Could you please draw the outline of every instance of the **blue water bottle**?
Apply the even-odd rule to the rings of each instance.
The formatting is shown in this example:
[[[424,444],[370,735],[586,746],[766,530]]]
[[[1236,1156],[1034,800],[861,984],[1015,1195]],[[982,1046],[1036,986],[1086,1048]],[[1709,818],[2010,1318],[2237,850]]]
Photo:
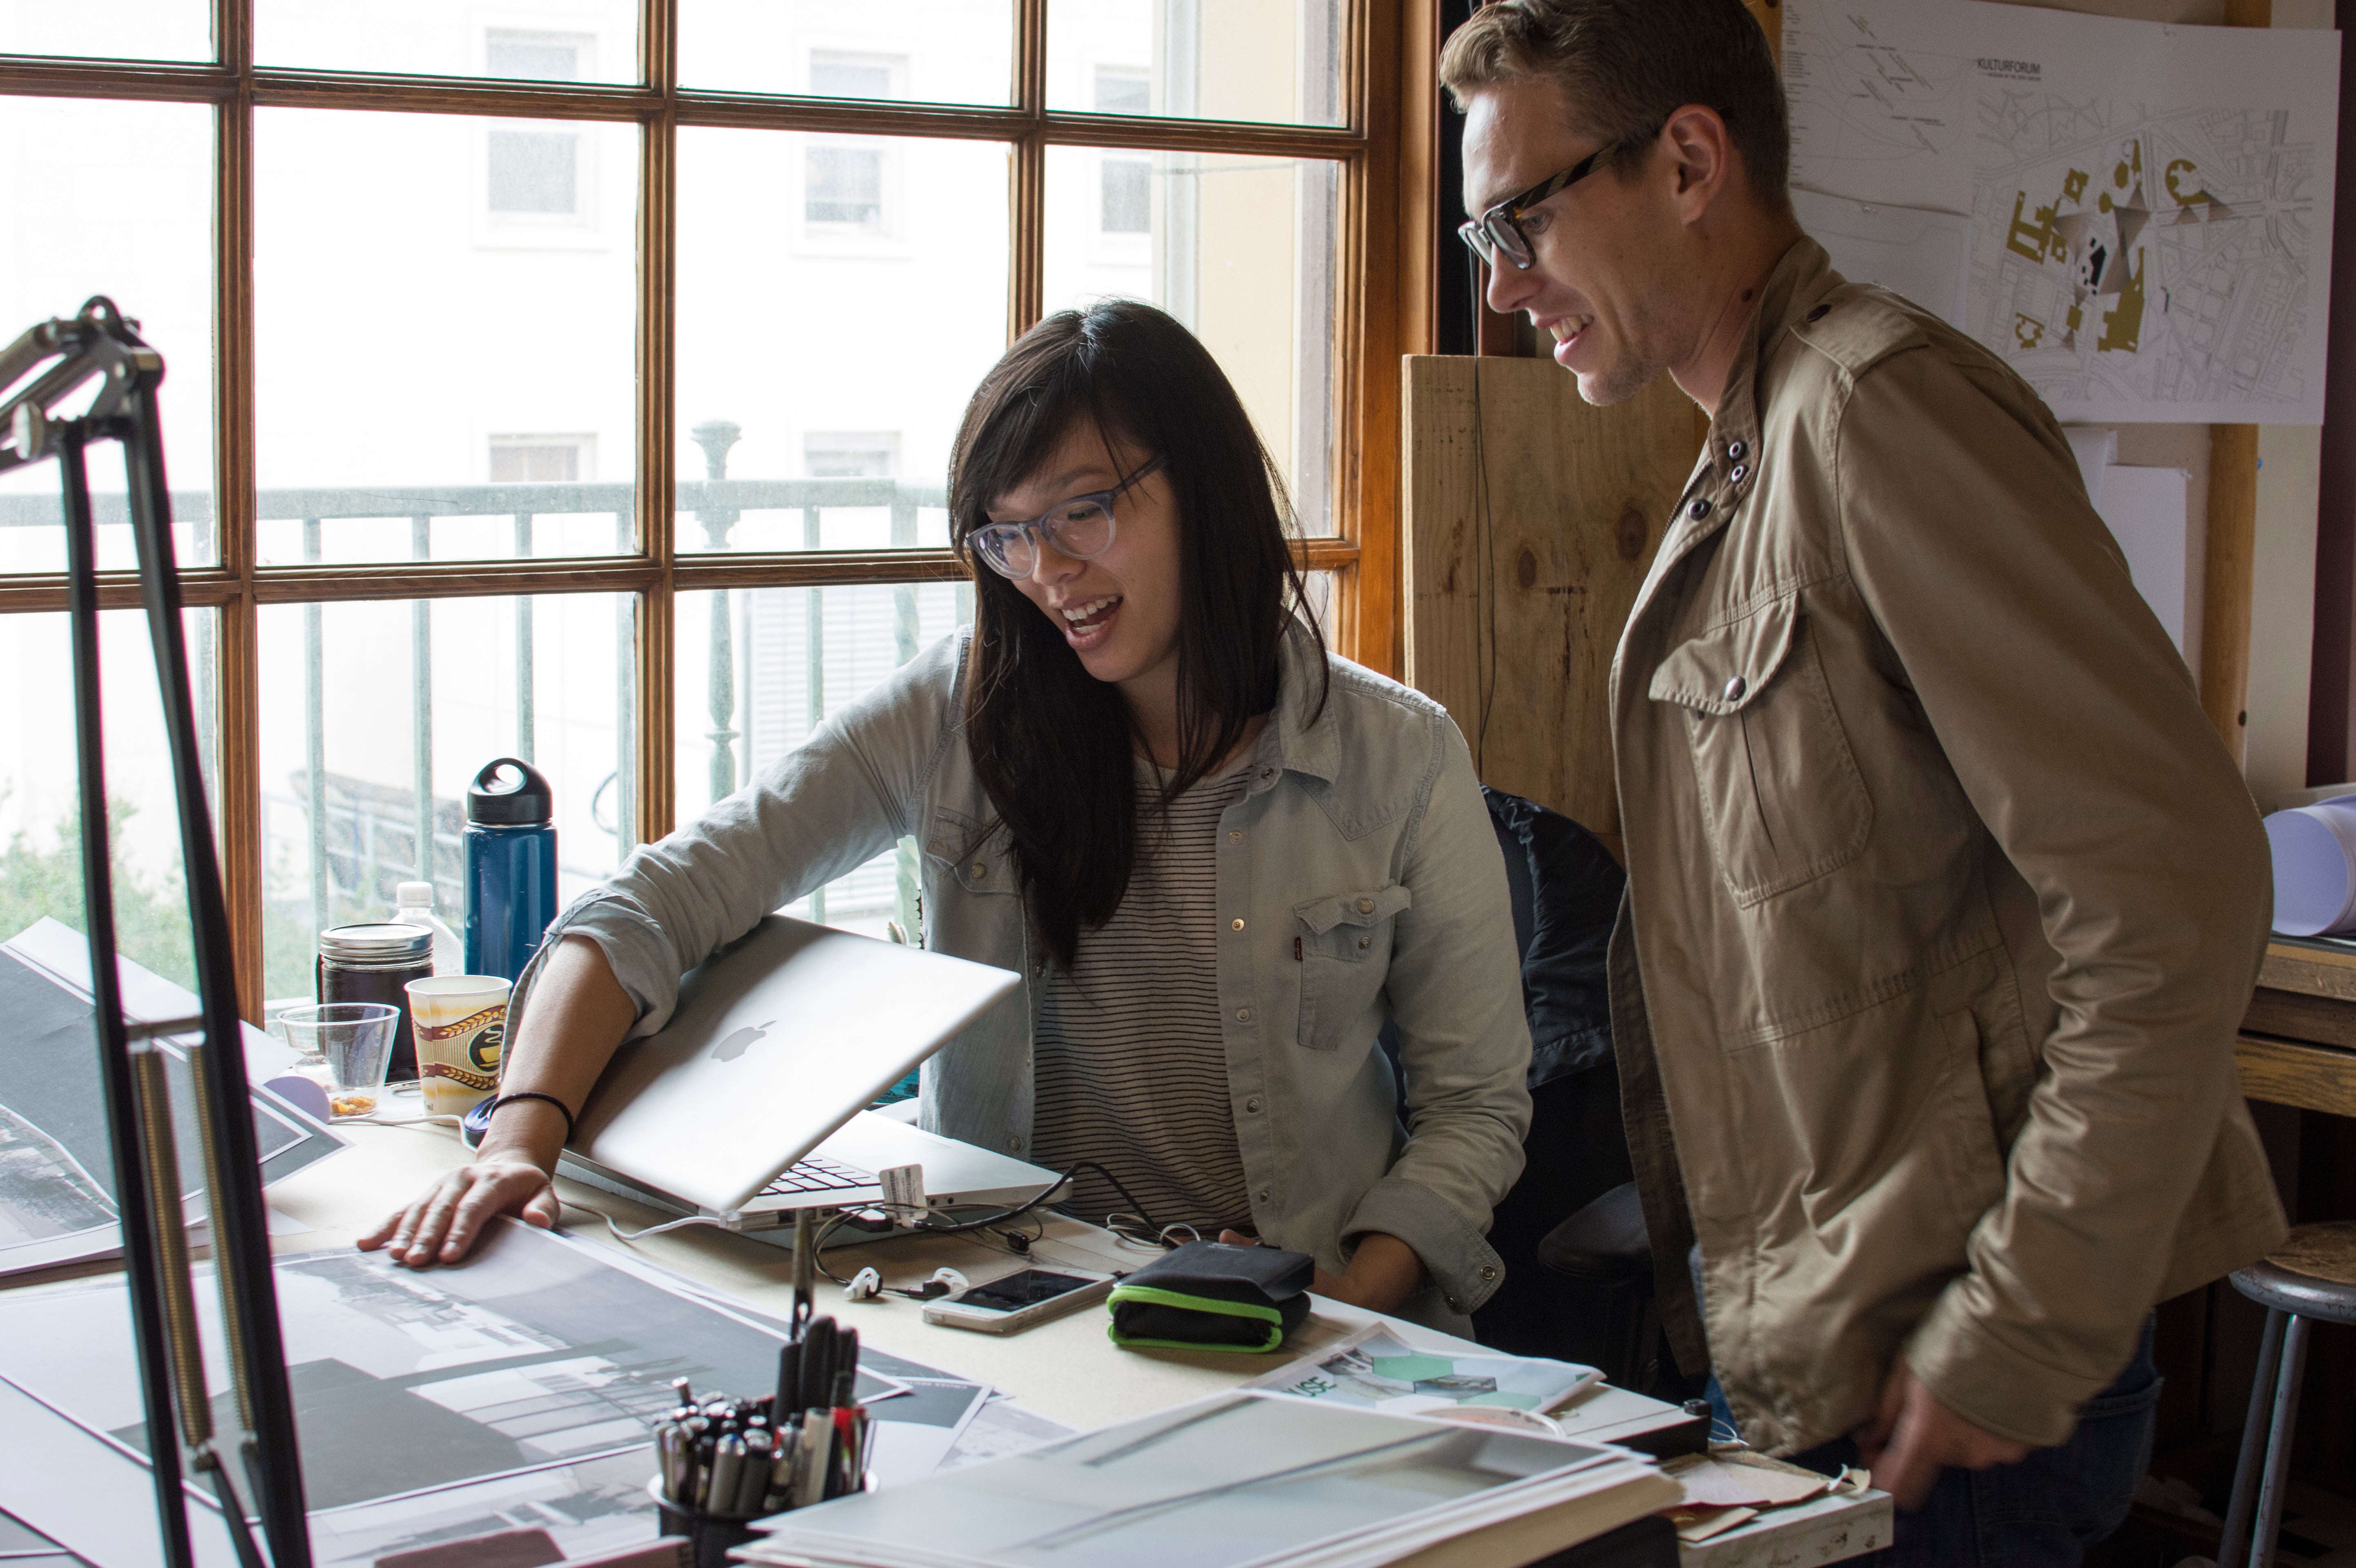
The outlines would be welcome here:
[[[556,832],[552,824],[552,792],[546,779],[529,764],[510,757],[487,763],[475,777],[467,790],[467,822],[464,831],[465,897],[464,952],[467,974],[515,979],[533,954],[557,910]]]

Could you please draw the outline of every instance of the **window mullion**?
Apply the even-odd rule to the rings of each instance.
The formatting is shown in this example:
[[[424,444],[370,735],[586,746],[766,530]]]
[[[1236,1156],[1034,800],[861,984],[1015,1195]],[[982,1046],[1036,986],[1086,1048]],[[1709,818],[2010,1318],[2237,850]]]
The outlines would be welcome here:
[[[254,226],[253,0],[213,0],[213,30],[220,63],[230,71],[233,90],[216,110],[216,180],[214,196],[215,545],[219,564],[235,585],[235,595],[218,609],[214,691],[198,696],[217,703],[218,809],[220,852],[241,1015],[258,1026],[263,1019],[263,858],[261,788],[258,623],[252,590],[256,559],[255,410],[252,267]]]
[[[1013,98],[1027,128],[1011,146],[1009,342],[1037,322],[1044,310],[1046,11],[1048,0],[1016,0]]]
[[[676,813],[673,749],[676,719],[673,668],[676,456],[675,326],[678,62],[676,0],[644,0],[641,23],[644,81],[660,92],[662,108],[642,133],[639,228],[637,529],[639,551],[658,568],[657,580],[634,598],[636,735],[623,737],[626,753],[633,757],[632,804],[640,842],[653,842],[671,831]]]

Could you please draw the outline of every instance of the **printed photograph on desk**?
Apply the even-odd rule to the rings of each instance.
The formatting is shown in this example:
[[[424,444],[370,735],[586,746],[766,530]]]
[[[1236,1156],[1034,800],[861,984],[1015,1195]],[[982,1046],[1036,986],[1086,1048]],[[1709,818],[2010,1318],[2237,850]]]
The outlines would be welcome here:
[[[650,1423],[678,1402],[671,1380],[687,1377],[698,1390],[754,1391],[775,1386],[780,1333],[578,1240],[507,1221],[466,1267],[412,1273],[377,1255],[337,1250],[280,1256],[276,1277],[307,1493],[321,1561],[358,1560],[529,1521],[548,1528],[571,1553],[652,1539]],[[123,1508],[144,1508],[146,1439],[124,1294],[117,1277],[42,1294],[0,1296],[0,1377],[69,1422],[122,1464]],[[209,1368],[226,1377],[215,1292],[208,1276],[196,1291]],[[862,1374],[862,1391],[903,1399],[906,1382]],[[7,1444],[0,1440],[0,1508],[12,1508]]]
[[[1430,1414],[1460,1407],[1495,1408],[1542,1413],[1555,1411],[1602,1380],[1599,1369],[1535,1357],[1449,1355],[1416,1349],[1377,1323],[1359,1330],[1344,1340],[1253,1380],[1248,1386],[1302,1398],[1399,1414]]]
[[[89,986],[88,948],[81,934],[46,916],[0,946],[0,1014],[10,1025],[0,1043],[0,1275],[112,1257],[121,1251],[114,1175]],[[253,1079],[252,1120],[265,1187],[343,1148],[344,1139],[259,1085],[280,1044],[247,1028],[243,1046]],[[191,1227],[201,1226],[205,1215],[193,1070],[185,1049],[196,1036],[174,1036],[155,1042],[170,1084],[183,1196]],[[193,1017],[200,1008],[196,995],[123,958],[119,969],[124,1013],[135,1023],[165,1023]]]

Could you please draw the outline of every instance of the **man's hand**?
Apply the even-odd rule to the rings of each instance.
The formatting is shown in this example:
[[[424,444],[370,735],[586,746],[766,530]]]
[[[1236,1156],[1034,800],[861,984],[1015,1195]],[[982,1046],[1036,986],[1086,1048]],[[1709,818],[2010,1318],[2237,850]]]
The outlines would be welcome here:
[[[387,1249],[392,1260],[416,1269],[461,1261],[492,1220],[500,1214],[514,1213],[541,1229],[552,1229],[560,1219],[560,1203],[547,1172],[527,1159],[493,1155],[450,1172],[357,1242],[360,1250]]]
[[[1899,1507],[1912,1510],[1921,1506],[1944,1466],[1978,1470],[2021,1461],[2030,1452],[2027,1444],[1987,1433],[1954,1412],[1915,1377],[1901,1358],[1890,1370],[1875,1419],[1853,1434],[1861,1457],[1870,1468],[1873,1485],[1891,1494]]]
[[[1333,1276],[1321,1268],[1314,1269],[1311,1289],[1317,1294],[1376,1312],[1389,1313],[1420,1287],[1425,1274],[1419,1257],[1406,1242],[1385,1232],[1367,1232],[1361,1237],[1343,1276]],[[1258,1245],[1258,1240],[1229,1230],[1221,1231],[1218,1240],[1230,1245]]]

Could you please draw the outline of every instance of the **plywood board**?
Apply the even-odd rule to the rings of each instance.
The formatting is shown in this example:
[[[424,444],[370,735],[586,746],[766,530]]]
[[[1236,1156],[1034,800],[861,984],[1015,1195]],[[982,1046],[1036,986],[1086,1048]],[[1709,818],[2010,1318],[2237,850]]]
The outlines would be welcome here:
[[[1403,360],[1407,682],[1448,707],[1472,747],[1483,781],[1562,811],[1594,831],[1617,855],[1621,846],[1607,699],[1611,660],[1629,609],[1699,449],[1704,425],[1694,405],[1665,376],[1632,401],[1606,409],[1585,403],[1571,376],[1547,360],[1414,356]]]

